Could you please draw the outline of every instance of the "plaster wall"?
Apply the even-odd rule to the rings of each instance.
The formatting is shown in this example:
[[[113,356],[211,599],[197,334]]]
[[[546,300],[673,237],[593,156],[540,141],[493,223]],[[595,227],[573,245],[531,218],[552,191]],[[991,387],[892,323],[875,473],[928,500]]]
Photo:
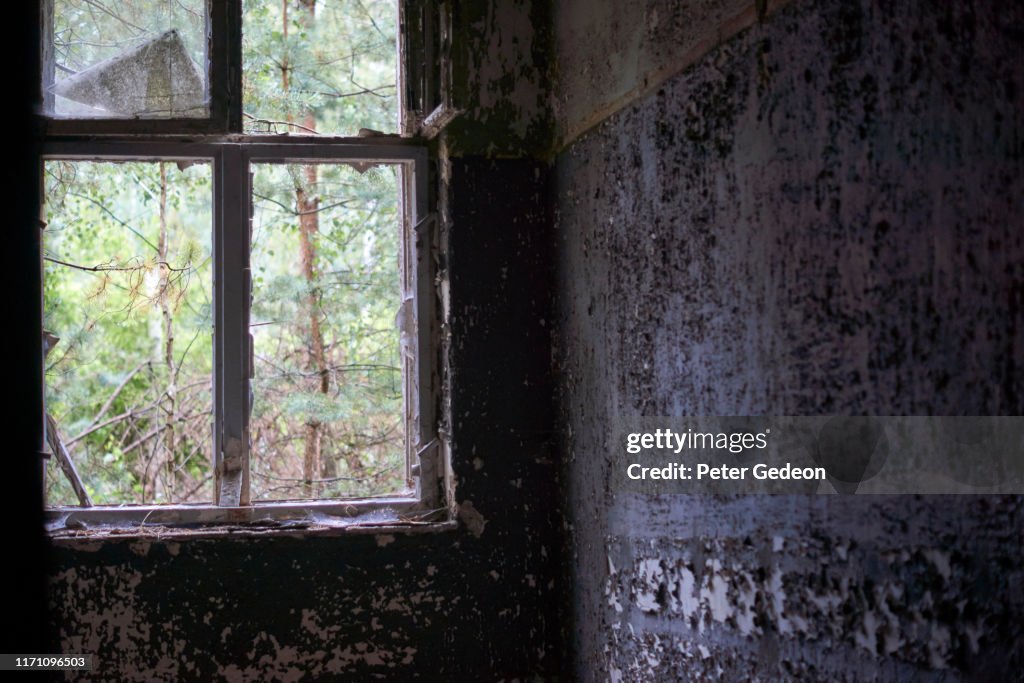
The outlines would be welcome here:
[[[557,375],[560,381],[568,543],[565,553],[571,606],[566,628],[579,680],[1007,680],[1024,664],[1021,598],[1023,513],[1020,497],[695,497],[625,493],[608,484],[628,457],[608,441],[608,420],[616,415],[1021,414],[1024,403],[1024,229],[1022,4],[989,2],[955,3],[798,0],[711,47],[655,89],[636,99],[560,151],[555,172],[558,293]],[[658,55],[680,55],[702,34],[715,35],[715,16],[734,15],[744,3],[711,3],[710,24],[677,22],[670,32],[651,31],[651,20],[690,11],[690,4],[566,2],[555,5],[560,129],[583,129],[604,110],[603,94],[643,89],[643,74]],[[599,66],[608,73],[608,90],[592,90]],[[578,102],[578,90],[599,93]]]

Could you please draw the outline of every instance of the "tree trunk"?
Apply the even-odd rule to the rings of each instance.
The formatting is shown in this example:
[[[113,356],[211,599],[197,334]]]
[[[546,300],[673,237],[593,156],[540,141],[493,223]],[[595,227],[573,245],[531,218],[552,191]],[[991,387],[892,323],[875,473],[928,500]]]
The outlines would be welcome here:
[[[175,480],[175,460],[176,436],[175,432],[176,404],[173,313],[170,289],[170,272],[168,256],[167,185],[167,177],[166,164],[162,161],[159,165],[160,177],[159,228],[158,252],[160,275],[158,294],[163,318],[163,330],[164,344],[163,353],[167,374],[166,402],[164,408],[164,417],[165,421],[163,442],[165,473],[164,489],[167,501],[174,502]]]
[[[318,393],[326,396],[330,390],[330,377],[326,356],[320,318],[316,266],[317,255],[316,238],[319,232],[318,198],[315,193],[318,179],[317,165],[309,164],[303,168],[302,180],[296,188],[296,210],[299,219],[300,269],[307,286],[307,292],[303,303],[308,322],[308,371],[315,372],[319,379]],[[304,442],[303,465],[304,496],[315,497],[319,494],[318,480],[323,476],[322,445],[324,426],[322,422],[311,416],[304,425]],[[303,13],[301,20],[309,24],[315,15],[315,0],[298,0]],[[289,63],[286,55],[282,62],[282,88],[286,91],[290,89]],[[282,0],[283,35],[286,41],[288,34],[288,0]],[[316,129],[316,121],[312,112],[306,112],[302,126],[312,131]],[[292,122],[293,116],[289,112],[288,121]]]
[[[319,311],[319,292],[317,286],[316,259],[317,253],[316,240],[319,230],[318,208],[320,200],[313,194],[318,179],[317,167],[311,164],[304,167],[303,172],[304,187],[296,188],[296,209],[299,214],[300,267],[307,284],[307,292],[304,303],[308,318],[309,350],[308,371],[315,372],[318,378],[318,392],[326,397],[330,389],[330,376],[325,351]],[[305,425],[304,454],[304,472],[303,477],[306,481],[306,495],[315,496],[320,492],[314,481],[322,476],[322,441],[324,425],[318,419],[310,418]],[[304,124],[311,128],[315,123],[312,115],[307,115]]]

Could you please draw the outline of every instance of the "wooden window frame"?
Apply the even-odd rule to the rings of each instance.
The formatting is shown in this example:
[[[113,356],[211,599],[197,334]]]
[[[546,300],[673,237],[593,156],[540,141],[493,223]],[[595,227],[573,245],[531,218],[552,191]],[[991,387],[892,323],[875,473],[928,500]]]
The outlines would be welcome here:
[[[293,528],[296,522],[315,520],[318,527],[356,529],[370,516],[378,529],[382,519],[396,521],[446,520],[445,434],[440,426],[440,308],[435,268],[438,255],[437,228],[431,208],[430,153],[423,136],[410,136],[422,126],[427,100],[417,88],[400,87],[401,127],[406,136],[343,137],[242,135],[241,66],[242,0],[208,0],[211,19],[209,79],[211,116],[207,119],[55,119],[40,114],[42,160],[116,161],[166,161],[195,160],[211,164],[213,180],[214,338],[214,444],[215,504],[195,504],[53,507],[47,509],[48,526],[53,533],[84,528],[217,525],[277,522]],[[252,501],[249,495],[249,392],[252,373],[251,338],[249,331],[251,280],[250,270],[251,164],[292,162],[389,164],[400,167],[399,188],[403,235],[400,258],[403,306],[408,305],[414,332],[412,359],[403,359],[406,475],[415,485],[411,491],[388,497],[328,500]],[[407,21],[412,11],[426,17],[427,4],[419,0],[399,1],[400,80],[429,66],[433,59],[425,48],[410,49],[409,35],[421,36]],[[47,8],[53,0],[38,0],[45,54]],[[45,63],[38,65],[40,86]]]

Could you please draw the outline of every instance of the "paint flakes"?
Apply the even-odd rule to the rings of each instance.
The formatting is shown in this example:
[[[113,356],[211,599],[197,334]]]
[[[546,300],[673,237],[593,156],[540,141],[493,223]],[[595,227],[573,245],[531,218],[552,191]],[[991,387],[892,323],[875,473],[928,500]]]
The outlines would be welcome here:
[[[466,500],[459,505],[458,512],[458,518],[469,532],[474,536],[478,538],[483,534],[487,521],[480,512],[476,510],[471,500]]]

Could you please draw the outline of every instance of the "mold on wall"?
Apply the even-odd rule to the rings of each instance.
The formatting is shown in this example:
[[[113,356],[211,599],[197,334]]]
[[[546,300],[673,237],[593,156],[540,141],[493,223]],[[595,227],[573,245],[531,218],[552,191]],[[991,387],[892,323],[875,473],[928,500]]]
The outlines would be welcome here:
[[[1023,600],[1011,594],[1022,578],[1024,525],[1019,497],[696,497],[626,493],[610,486],[612,471],[628,464],[608,440],[607,421],[617,415],[1022,414],[1024,342],[1024,158],[1022,146],[1024,6],[1019,3],[951,3],[797,0],[711,51],[656,90],[607,120],[560,153],[556,169],[559,315],[556,350],[561,388],[571,615],[566,625],[579,680],[1001,680],[1024,665]],[[572,5],[556,22],[560,66],[603,53],[624,62],[687,47],[671,44],[621,47],[618,22],[596,24],[585,47],[565,27],[576,19]],[[594,3],[593,20],[627,11],[615,3]],[[558,115],[571,123],[590,112]],[[610,63],[615,73],[642,74]]]
[[[687,680],[816,679],[839,680],[998,680],[1018,665],[1024,652],[1017,620],[1024,606],[1015,588],[1024,578],[1019,553],[1022,506],[1019,498],[965,499],[956,508],[969,519],[967,525],[935,527],[934,521],[948,515],[949,502],[937,497],[821,497],[813,499],[780,496],[764,500],[741,497],[709,503],[700,497],[666,496],[653,501],[628,495],[610,515],[608,533],[603,540],[608,562],[602,589],[609,616],[608,675],[633,680]],[[983,520],[986,527],[980,541],[973,538]]]
[[[555,124],[555,142],[558,147],[570,142],[615,111],[653,90],[739,31],[765,19],[791,0],[702,0],[698,2],[673,2],[665,0],[647,0],[643,2],[593,2],[586,0],[570,0],[557,3],[554,15],[554,34],[555,72],[558,84],[552,91],[552,114]]]
[[[553,656],[545,644],[547,620],[539,616],[535,587],[528,586],[497,544],[471,538],[398,535],[383,547],[374,536],[224,542],[199,540],[109,543],[89,557],[64,549],[58,553],[63,568],[52,577],[51,599],[61,614],[60,634],[63,651],[94,653],[97,680],[138,680],[408,680],[477,675],[482,672],[498,679],[551,668]],[[515,633],[520,647],[508,647],[507,634]]]

